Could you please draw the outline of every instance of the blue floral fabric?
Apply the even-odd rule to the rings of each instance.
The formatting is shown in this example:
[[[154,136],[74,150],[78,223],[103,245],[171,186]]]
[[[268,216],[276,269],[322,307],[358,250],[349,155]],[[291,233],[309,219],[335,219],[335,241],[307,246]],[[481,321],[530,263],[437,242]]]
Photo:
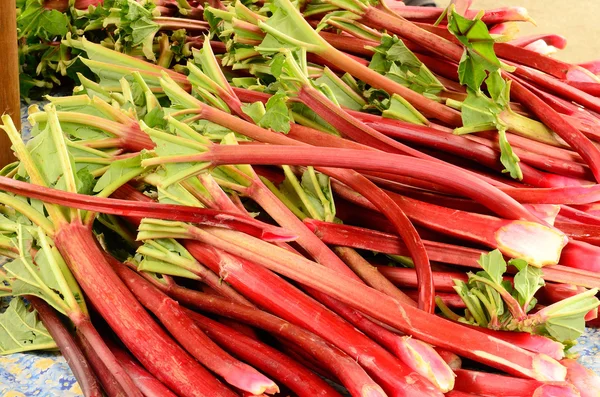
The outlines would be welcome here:
[[[7,356],[0,356],[0,397],[28,397],[32,396],[45,397],[77,397],[83,395],[72,373],[63,357],[58,353],[31,353],[29,354],[15,354]],[[588,368],[593,370],[600,375],[600,329],[589,329],[578,339],[578,345],[571,349],[580,354],[579,361]],[[22,118],[23,133],[27,134],[30,127],[26,119],[27,108],[23,105]]]

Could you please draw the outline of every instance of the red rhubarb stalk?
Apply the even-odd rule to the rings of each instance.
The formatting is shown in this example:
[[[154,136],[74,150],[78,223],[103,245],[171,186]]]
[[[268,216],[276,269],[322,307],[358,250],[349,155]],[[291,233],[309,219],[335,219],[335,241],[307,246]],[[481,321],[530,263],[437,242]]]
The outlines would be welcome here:
[[[228,383],[241,390],[256,394],[266,393],[271,394],[277,393],[279,389],[275,383],[251,367],[233,358],[221,349],[196,326],[194,322],[176,302],[146,282],[131,270],[124,266],[117,263],[112,267],[115,271],[140,302],[143,305],[155,315],[173,336],[188,352],[209,369],[219,375]]]
[[[187,312],[194,321],[208,336],[233,354],[281,382],[299,397],[341,397],[341,395],[315,374],[277,350],[263,343],[248,337],[226,326],[192,311]],[[370,391],[364,390],[363,395],[368,396]]]
[[[93,347],[81,333],[82,332],[77,331],[76,336],[78,344],[102,385],[103,389],[109,397],[119,397],[127,395],[127,394],[119,384],[119,383],[100,358]]]
[[[365,334],[392,352],[412,369],[429,380],[438,387],[441,391],[446,392],[452,390],[454,383],[454,374],[452,370],[430,345],[408,336],[402,336],[393,333],[369,320],[359,312],[347,306],[342,307],[338,306],[335,311]]]
[[[48,203],[56,204],[68,207],[94,211],[109,214],[142,218],[143,217],[154,217],[160,219],[177,220],[215,225],[238,228],[247,233],[255,235],[265,240],[280,241],[288,241],[294,237],[281,229],[252,219],[239,214],[194,207],[146,202],[133,202],[125,200],[88,196],[40,186],[36,186],[28,183],[0,176],[0,188],[6,191],[32,198],[36,198]]]
[[[299,165],[307,165],[344,168],[350,168],[394,174],[406,174],[443,185],[486,206],[499,215],[511,219],[538,221],[528,210],[502,192],[468,173],[451,166],[445,166],[439,163],[427,160],[386,153],[377,153],[350,149],[320,148],[316,151],[314,147],[254,145],[252,151],[248,151],[244,147],[229,145],[212,146],[208,151],[198,155],[165,157],[145,160],[146,165],[176,162],[209,162],[215,166],[228,164]]]
[[[415,288],[417,285],[416,275],[413,269],[407,268],[381,266],[377,269],[387,278],[398,285],[410,288]],[[456,272],[443,272],[433,271],[434,283],[437,291],[453,292],[454,283],[453,280],[462,280],[467,283],[468,279],[466,273]]]
[[[557,34],[538,34],[536,35],[532,35],[524,36],[511,40],[509,43],[513,45],[513,46],[524,47],[530,44],[539,40],[542,40],[547,43],[547,44],[559,49],[563,49],[567,46],[567,41],[565,37]]]
[[[460,369],[456,371],[456,390],[481,395],[493,397],[503,397],[507,396],[516,397],[550,397],[554,396],[569,397],[576,397],[580,394],[572,384],[565,382],[546,383],[533,380],[520,379],[496,374]]]
[[[113,345],[110,348],[114,355],[129,374],[136,385],[146,397],[177,397],[168,388],[157,379],[149,373],[125,351]]]
[[[305,351],[310,351],[322,366],[331,372],[348,390],[360,396],[361,390],[371,388],[376,385],[354,359],[305,329],[281,319],[273,315],[255,308],[240,305],[222,298],[178,287],[171,287],[166,292],[184,305],[237,320],[266,331],[291,342]],[[225,280],[233,285],[258,304],[269,307],[272,312],[274,307],[286,308],[285,302],[291,298],[295,303],[293,307],[304,309],[290,311],[289,305],[287,311],[293,318],[303,317],[304,312],[307,317],[303,322],[310,323],[315,313],[326,313],[326,317],[337,318],[336,316],[276,276],[256,265],[243,261],[228,266],[224,263],[211,261],[212,270],[223,272]],[[194,255],[204,251],[214,254],[217,258],[222,257],[216,250],[198,243],[190,241],[185,244]],[[246,287],[253,284],[251,280],[264,286],[260,288]],[[341,339],[349,342],[347,333]],[[318,326],[321,321],[319,317],[314,325]],[[331,332],[335,330],[322,329],[322,331]],[[350,334],[361,335],[352,330]],[[340,323],[339,317],[334,323]]]
[[[233,394],[221,384],[175,343],[150,316],[114,272],[92,236],[90,229],[80,223],[69,223],[60,228],[55,237],[55,242],[76,279],[94,306],[136,358],[155,376],[172,390],[181,395],[202,397],[207,396],[233,396]],[[142,328],[144,333],[137,332]],[[106,291],[110,286],[110,294]]]
[[[51,306],[43,300],[37,297],[29,295],[27,298],[37,312],[44,325],[56,343],[75,377],[85,397],[99,397],[103,396],[101,387],[92,368],[81,350],[74,339]]]
[[[481,243],[493,248],[497,248],[510,257],[517,257],[522,258],[537,266],[541,266],[558,263],[562,247],[568,242],[563,233],[551,228],[535,223],[520,221],[510,221],[490,216],[446,208],[405,197],[392,192],[386,192],[414,222],[441,233]],[[369,209],[374,209],[366,201],[347,188],[334,183],[334,191],[341,195],[345,199]],[[525,242],[528,236],[533,238],[529,242]]]
[[[407,251],[401,239],[394,235],[373,230],[358,227],[311,220],[304,221],[325,243],[352,247],[358,249],[363,249],[395,255],[406,255]],[[423,240],[432,261],[455,265],[456,266],[478,268],[477,261],[484,251],[438,242]],[[544,280],[583,286],[587,288],[600,288],[600,277],[594,272],[557,265],[552,266],[545,266],[542,270]]]
[[[488,337],[482,338],[480,333],[404,304],[371,288],[340,275],[333,271],[324,267],[319,267],[304,258],[240,233],[222,229],[210,228],[201,229],[188,227],[185,235],[256,262],[274,271],[303,284],[319,290],[401,331],[414,336],[421,340],[513,374],[543,380],[563,380],[566,372],[562,366],[548,356],[531,353],[496,339]],[[269,252],[269,258],[264,256],[264,252]]]
[[[440,392],[432,385],[416,373],[412,371],[380,346],[329,310],[304,294],[291,285],[262,267],[239,257],[235,266],[224,266],[215,260],[213,265],[209,264],[214,272],[218,272],[239,291],[259,306],[266,307],[273,313],[315,333],[358,361],[381,385],[389,396],[411,396],[417,394],[427,396],[439,396]],[[208,250],[218,257],[222,255],[219,250],[195,241],[187,241],[185,246],[194,256],[197,251]],[[344,378],[333,368],[328,367],[342,382]],[[185,304],[193,304],[196,308],[199,303],[189,302]],[[347,374],[356,376],[355,370]],[[357,390],[362,390],[362,385]],[[325,268],[317,265],[310,265]]]
[[[393,1],[385,3],[387,6],[397,14],[409,20],[424,21],[435,21],[444,13],[444,8],[434,7],[404,6]],[[484,10],[484,14],[481,18],[483,22],[489,25],[494,25],[500,23],[512,21],[523,21],[521,22],[531,21],[526,9],[522,7],[504,7],[496,9]],[[472,18],[480,13],[482,10],[467,10],[466,15],[468,18]]]

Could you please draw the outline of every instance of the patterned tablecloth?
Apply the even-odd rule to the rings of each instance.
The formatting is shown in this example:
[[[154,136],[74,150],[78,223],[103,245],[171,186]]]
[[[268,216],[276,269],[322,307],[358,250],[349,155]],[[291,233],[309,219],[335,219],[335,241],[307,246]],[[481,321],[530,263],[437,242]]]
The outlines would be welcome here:
[[[70,397],[83,396],[80,389],[64,358],[58,353],[37,353],[35,354],[15,354],[7,356],[0,356],[0,397],[27,397],[31,396],[48,397],[52,396],[61,397]],[[578,345],[571,350],[580,354],[579,361],[588,368],[593,370],[600,375],[600,329],[589,329],[578,339]],[[29,125],[26,119],[26,106],[22,110],[22,122],[24,134],[28,132]]]

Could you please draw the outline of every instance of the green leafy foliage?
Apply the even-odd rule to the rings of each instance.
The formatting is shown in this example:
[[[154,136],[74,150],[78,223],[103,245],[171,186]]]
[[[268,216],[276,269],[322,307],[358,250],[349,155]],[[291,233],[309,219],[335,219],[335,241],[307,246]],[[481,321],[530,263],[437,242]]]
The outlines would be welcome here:
[[[366,104],[366,102],[362,95],[349,85],[341,78],[339,77],[328,68],[325,68],[323,74],[318,78],[314,80],[314,84],[323,91],[326,86],[327,90],[330,94],[329,97],[333,97],[335,102],[340,106],[357,111],[362,109]]]
[[[326,44],[305,20],[297,8],[296,4],[288,0],[275,0],[267,3],[272,15],[267,21],[258,23],[258,26],[268,34],[266,36],[257,49],[263,53],[273,53],[279,52],[282,47],[295,49],[302,48],[311,52],[317,52],[326,48]]]
[[[461,134],[493,129],[497,129],[499,134],[499,144],[501,152],[500,160],[505,168],[505,172],[509,173],[511,177],[519,180],[523,178],[522,172],[519,166],[519,157],[514,153],[506,136],[506,131],[509,127],[502,119],[503,112],[510,112],[509,106],[510,98],[510,84],[501,77],[499,69],[489,74],[485,81],[491,97],[486,96],[480,89],[474,90],[467,88],[468,95],[461,106],[461,114],[463,122],[463,127],[456,129],[455,133]]]
[[[108,195],[130,180],[142,174],[145,170],[145,168],[141,166],[141,161],[148,156],[145,154],[140,154],[136,156],[112,162],[108,169],[97,181],[93,189],[93,193],[103,192],[105,196]]]
[[[531,314],[526,314],[533,309],[537,302],[535,295],[540,288],[544,286],[541,269],[529,265],[523,259],[511,259],[508,264],[515,267],[518,271],[512,281],[504,280],[504,275],[507,270],[507,264],[499,250],[494,250],[487,254],[483,254],[478,262],[483,270],[476,273],[469,273],[468,283],[455,279],[455,289],[467,307],[462,317],[452,313],[440,300],[436,300],[445,315],[467,323],[493,329],[528,332],[548,336],[560,342],[568,343],[581,335],[585,328],[585,315],[600,305],[600,301],[595,296],[597,289],[587,291],[560,301]]]
[[[391,36],[384,34],[381,39],[380,45],[372,49],[374,54],[369,65],[370,68],[403,85],[417,92],[431,95],[435,95],[443,90],[443,85],[435,76],[406,46],[400,39],[395,36]]]
[[[286,103],[287,97],[284,92],[279,92],[270,97],[266,104],[266,112],[259,122],[260,127],[269,128],[275,131],[287,133],[290,129],[290,123],[292,119]]]
[[[411,104],[399,95],[395,94],[387,101],[388,107],[382,113],[382,117],[397,119],[415,124],[426,125],[428,120]]]
[[[29,310],[22,299],[14,297],[11,301],[6,311],[0,314],[0,355],[4,355],[39,350],[56,350],[57,347],[50,334],[40,320],[38,319],[37,312]]]
[[[61,296],[63,291],[57,278],[57,269],[49,265],[56,263],[55,258],[49,258],[48,253],[41,250],[36,254],[35,259],[30,253],[34,243],[33,237],[28,230],[19,225],[18,232],[18,241],[19,257],[5,265],[5,269],[8,275],[13,279],[12,284],[12,292],[14,296],[33,295],[45,300],[58,311],[65,314],[69,311],[69,306]]]
[[[487,26],[479,19],[471,20],[459,14],[452,8],[448,14],[448,30],[461,42],[465,49],[465,51],[459,65],[459,75],[460,83],[467,86],[472,90],[478,90],[487,76],[487,72],[494,72],[501,68],[501,64],[494,51],[494,39],[489,33]]]
[[[308,167],[299,180],[290,167],[284,166],[285,179],[280,185],[277,192],[275,192],[292,211],[302,218],[308,217],[324,221],[334,222],[336,210],[330,183],[330,179],[325,175],[315,171],[313,167]],[[271,190],[276,189],[272,185]]]
[[[147,241],[137,249],[138,270],[192,279],[200,279],[200,277],[193,272],[198,270],[198,264],[192,255],[180,244],[176,240],[170,239],[156,239]]]

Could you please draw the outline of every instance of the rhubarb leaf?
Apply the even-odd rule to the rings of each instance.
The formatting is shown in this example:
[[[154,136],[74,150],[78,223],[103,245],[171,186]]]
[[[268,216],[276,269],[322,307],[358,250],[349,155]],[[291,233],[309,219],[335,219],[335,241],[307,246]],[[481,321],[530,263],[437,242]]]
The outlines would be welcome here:
[[[479,19],[471,20],[460,15],[452,8],[448,15],[448,30],[463,44],[465,51],[459,65],[458,73],[460,83],[468,87],[473,90],[478,90],[483,82],[486,78],[488,72],[493,72],[501,68],[501,64],[494,51],[494,39],[489,33],[487,26]]]
[[[362,109],[366,104],[365,99],[357,92],[328,68],[325,68],[321,77],[320,77],[313,82],[319,87],[327,86],[329,90],[335,98],[335,101],[342,107],[358,111]]]
[[[521,180],[523,178],[522,171],[519,166],[520,159],[513,151],[511,146],[507,139],[505,130],[500,129],[498,130],[499,138],[499,144],[501,151],[500,161],[503,164],[505,168],[502,172],[508,172],[512,178]]]
[[[68,309],[65,303],[57,292],[60,291],[59,284],[52,271],[48,266],[42,266],[33,260],[29,252],[33,243],[33,238],[27,230],[19,225],[18,239],[19,241],[19,258],[7,263],[4,268],[7,272],[15,281],[11,282],[14,296],[33,295],[45,300],[57,310],[65,315]],[[42,259],[41,265],[47,264]]]
[[[559,341],[572,341],[579,337],[585,330],[585,322],[584,317],[590,311],[595,309],[600,305],[600,301],[594,296],[598,293],[598,289],[592,289],[562,300],[544,308],[531,316],[531,323],[543,325],[546,331],[555,339]]]
[[[316,172],[313,167],[308,167],[303,174],[300,181],[289,166],[283,166],[286,177],[282,184],[280,183],[278,196],[283,196],[284,202],[293,205],[293,209],[296,214],[302,214],[302,218],[308,216],[314,219],[330,222],[334,222],[336,211],[329,179],[327,176]]]
[[[57,347],[49,332],[38,318],[37,312],[29,310],[22,299],[18,298],[13,298],[4,313],[0,314],[0,355],[4,355],[39,350],[55,350]]]
[[[506,131],[508,127],[502,119],[501,114],[508,110],[510,86],[500,75],[499,71],[490,73],[486,81],[491,98],[487,96],[480,90],[475,91],[467,87],[467,97],[461,105],[461,114],[463,126],[455,130],[455,134],[462,134],[471,133],[493,129],[497,129],[499,134],[500,160],[502,164],[505,168],[504,172],[510,173],[511,177],[520,180],[523,178],[522,171],[519,166],[520,159],[513,151],[511,146],[506,136]]]
[[[383,117],[395,119],[415,124],[426,125],[428,122],[427,118],[420,113],[412,104],[397,94],[393,94],[389,101],[389,107],[381,113]]]
[[[514,288],[518,293],[518,299],[521,306],[526,313],[533,308],[538,301],[533,297],[536,293],[545,283],[542,277],[542,269],[527,265],[526,261],[519,259],[514,259],[508,262],[509,264],[515,266],[519,271],[514,278]]]
[[[575,315],[568,317],[560,317],[549,320],[545,323],[545,328],[552,338],[553,338],[560,342],[573,341],[583,334],[585,330],[585,321],[583,316],[579,315]]]
[[[288,98],[284,92],[277,92],[276,94],[270,97],[266,104],[266,111],[264,115],[259,121],[259,125],[264,128],[271,129],[278,132],[288,133],[291,127],[290,123],[293,121],[289,110],[286,103]]]
[[[329,177],[319,172],[316,172],[313,167],[308,167],[302,176],[301,185],[308,194],[308,196],[316,207],[319,213],[319,219],[328,222],[334,222],[336,212],[331,185]]]
[[[145,168],[141,166],[141,161],[149,156],[144,154],[140,154],[133,157],[115,161],[110,165],[108,169],[98,180],[93,189],[94,194],[102,191],[104,197],[108,195],[132,179],[142,174],[145,170]]]
[[[57,10],[43,8],[44,1],[38,0],[28,0],[26,4],[22,9],[24,11],[17,17],[17,23],[19,30],[19,38],[36,36],[43,40],[50,41],[55,38],[66,35],[70,26],[70,23],[68,15]]]
[[[148,271],[193,279],[201,279],[192,270],[197,269],[198,265],[196,261],[190,253],[180,244],[172,239],[157,239],[153,240],[146,240],[143,245],[137,249],[137,255],[143,259],[139,264],[138,269]]]
[[[264,116],[266,112],[265,106],[262,102],[259,101],[249,104],[246,103],[242,105],[242,111],[252,119],[254,123],[258,125],[260,121]]]
[[[443,85],[435,76],[406,46],[402,41],[395,36],[383,35],[379,46],[372,48],[374,54],[369,65],[370,68],[415,91],[421,93],[426,93],[432,95],[436,95],[444,89]]]
[[[168,275],[177,277],[181,277],[191,279],[200,280],[200,278],[194,274],[180,267],[167,262],[150,257],[144,257],[144,259],[140,260],[138,264],[137,270],[139,271],[155,273]]]
[[[501,285],[503,280],[503,275],[507,269],[507,265],[500,251],[496,249],[486,254],[482,254],[478,262],[489,277],[489,279],[498,285]]]
[[[258,51],[265,53],[278,53],[282,47],[289,48],[303,48],[310,52],[321,51],[327,48],[327,44],[324,41],[307,22],[300,13],[295,4],[288,0],[274,0],[267,3],[272,15],[266,22],[259,21],[258,26],[268,34],[257,48]]]

